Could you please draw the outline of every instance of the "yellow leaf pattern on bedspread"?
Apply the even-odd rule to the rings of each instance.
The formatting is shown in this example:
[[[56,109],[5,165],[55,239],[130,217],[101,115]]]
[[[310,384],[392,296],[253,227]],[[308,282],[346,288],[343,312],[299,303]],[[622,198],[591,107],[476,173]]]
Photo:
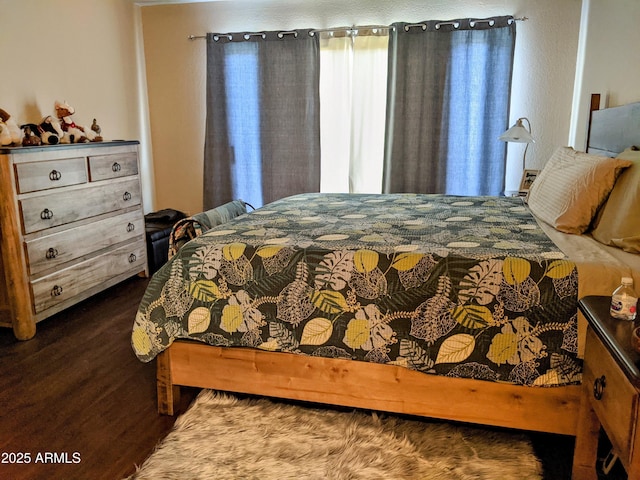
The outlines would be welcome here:
[[[503,326],[501,332],[494,337],[487,356],[490,360],[499,365],[506,363],[513,365],[531,360],[539,357],[543,349],[543,345],[539,338],[532,334],[532,328],[528,321],[523,317],[519,317],[508,324]]]
[[[473,336],[466,334],[457,334],[446,339],[441,346],[434,364],[451,363],[460,363],[467,359],[473,351],[475,346],[475,340]]]
[[[415,253],[400,253],[395,259],[392,265],[396,270],[401,271],[406,271],[411,269],[417,265],[424,255]]]
[[[347,307],[346,300],[343,295],[339,292],[328,290],[320,290],[314,292],[311,298],[312,302],[317,308],[323,312],[331,314],[336,314],[344,311]]]
[[[507,257],[503,263],[503,270],[504,280],[510,285],[520,284],[528,278],[531,271],[531,266],[529,262],[521,258]]]
[[[223,253],[224,259],[231,262],[237,260],[242,257],[246,248],[246,245],[241,243],[234,243],[223,246]]]
[[[222,317],[220,326],[224,331],[232,333],[237,331],[242,323],[243,319],[243,314],[241,306],[236,304],[229,304],[224,307],[222,313]]]
[[[151,342],[148,335],[144,331],[142,328],[134,328],[132,335],[132,343],[135,351],[145,355],[149,354],[151,350]]]
[[[546,275],[554,279],[559,279],[564,278],[570,275],[574,271],[575,266],[572,262],[565,260],[558,260],[552,262],[547,271]]]
[[[354,265],[356,270],[360,273],[367,273],[373,271],[377,267],[379,258],[379,254],[377,252],[370,250],[357,250],[354,255]]]
[[[198,280],[190,284],[189,289],[190,294],[196,299],[200,301],[213,301],[221,297],[220,290],[215,282],[208,280]]]
[[[353,349],[357,349],[361,348],[369,338],[370,333],[369,328],[369,322],[364,319],[353,319],[348,323],[343,342],[349,347]]]
[[[201,333],[206,332],[209,326],[210,322],[210,313],[208,309],[204,307],[198,307],[192,311],[189,315],[188,320],[188,330],[189,334]]]
[[[259,248],[256,252],[256,254],[263,258],[263,259],[272,257],[278,254],[284,247],[280,246],[274,246],[268,245],[270,246],[264,246]]]
[[[333,332],[333,325],[331,321],[325,318],[317,317],[306,323],[304,327],[300,343],[306,345],[321,345],[327,342],[330,338]]]
[[[546,237],[520,199],[508,197],[458,197],[435,195],[399,194],[376,195],[304,194],[283,199],[217,227],[186,244],[151,280],[136,316],[131,342],[137,356],[147,362],[176,338],[193,338],[215,345],[234,345],[399,365],[428,373],[534,385],[559,385],[580,382],[581,364],[577,356],[577,269]]]
[[[483,328],[489,325],[493,322],[493,316],[490,310],[485,305],[459,305],[453,309],[452,315],[458,323],[469,329],[473,330]]]

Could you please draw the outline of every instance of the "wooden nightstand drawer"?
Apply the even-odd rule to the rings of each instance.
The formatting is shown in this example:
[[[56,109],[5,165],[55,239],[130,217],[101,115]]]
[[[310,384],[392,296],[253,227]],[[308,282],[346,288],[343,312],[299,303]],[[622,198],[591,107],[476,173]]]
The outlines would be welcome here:
[[[89,156],[90,181],[97,181],[134,175],[138,174],[137,154],[133,153],[127,153],[125,154],[114,154],[94,156]]]
[[[79,184],[87,182],[87,178],[86,163],[84,157],[40,162],[33,162],[17,164],[15,165],[18,193],[25,193]]]
[[[129,271],[133,274],[140,271],[146,267],[146,247],[143,239],[133,245],[125,245],[74,265],[70,267],[32,282],[35,312],[39,313],[73,297],[111,278]]]
[[[136,177],[129,180],[117,181],[107,185],[93,186],[40,196],[36,196],[20,200],[22,211],[24,233],[26,234],[90,217],[140,204],[141,198],[139,179]]]
[[[623,458],[623,463],[627,464],[631,456],[634,437],[637,412],[638,392],[629,381],[593,331],[590,328],[587,334],[583,382],[591,389],[590,402],[616,450]]]
[[[140,210],[135,211],[109,218],[42,237],[26,242],[26,247],[31,276],[37,274],[92,253],[125,241],[132,241],[145,235],[144,218]]]

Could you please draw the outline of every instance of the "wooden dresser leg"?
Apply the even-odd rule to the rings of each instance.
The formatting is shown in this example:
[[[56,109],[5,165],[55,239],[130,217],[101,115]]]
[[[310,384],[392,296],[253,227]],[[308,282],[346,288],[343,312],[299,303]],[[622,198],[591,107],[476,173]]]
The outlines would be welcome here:
[[[157,391],[158,413],[166,415],[173,415],[177,413],[180,401],[180,387],[173,384],[172,380],[170,360],[170,348],[157,355]]]
[[[583,393],[579,414],[572,470],[572,480],[597,480],[597,475],[596,468],[598,443],[601,424],[590,404],[589,397],[590,391],[585,387]]]

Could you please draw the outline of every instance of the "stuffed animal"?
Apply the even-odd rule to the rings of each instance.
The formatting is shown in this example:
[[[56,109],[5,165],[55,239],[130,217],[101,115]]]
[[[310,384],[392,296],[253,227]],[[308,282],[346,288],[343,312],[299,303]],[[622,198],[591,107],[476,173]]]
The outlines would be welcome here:
[[[60,102],[56,101],[55,106],[56,114],[64,133],[61,143],[86,143],[94,140],[96,136],[95,132],[89,129],[76,124],[71,117],[75,112],[74,108],[65,102]]]
[[[91,126],[91,130],[95,132],[96,136],[93,141],[98,142],[99,142],[103,141],[103,137],[101,135],[101,128],[98,124],[96,119],[94,118]]]
[[[0,145],[3,146],[10,145],[11,139],[8,129],[4,124],[5,123],[0,121]]]
[[[27,127],[36,135],[39,136],[41,143],[47,145],[55,145],[61,143],[64,133],[60,124],[54,117],[50,116],[44,117],[39,125],[33,124],[20,125],[23,130]]]
[[[64,132],[59,122],[52,116],[45,116],[39,126],[39,130],[41,139],[44,144],[54,145],[60,143],[64,136]]]
[[[24,134],[20,128],[7,112],[0,108],[0,144],[3,146],[10,146],[12,145],[17,146],[21,145]]]
[[[22,129],[24,133],[24,137],[22,141],[22,146],[28,147],[29,146],[37,146],[41,145],[41,141],[40,137],[33,132],[30,125],[22,125]]]

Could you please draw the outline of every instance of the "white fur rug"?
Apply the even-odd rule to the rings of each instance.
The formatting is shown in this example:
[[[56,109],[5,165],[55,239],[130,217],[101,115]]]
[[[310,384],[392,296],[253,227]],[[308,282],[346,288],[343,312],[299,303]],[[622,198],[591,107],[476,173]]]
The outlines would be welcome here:
[[[352,412],[302,406],[264,399],[239,399],[227,394],[203,390],[185,413],[177,419],[174,429],[129,480],[261,479],[336,479],[345,480],[366,479],[475,480],[542,479],[542,468],[526,435],[508,431],[472,427],[427,420],[409,420],[386,414],[369,414],[359,411]]]

